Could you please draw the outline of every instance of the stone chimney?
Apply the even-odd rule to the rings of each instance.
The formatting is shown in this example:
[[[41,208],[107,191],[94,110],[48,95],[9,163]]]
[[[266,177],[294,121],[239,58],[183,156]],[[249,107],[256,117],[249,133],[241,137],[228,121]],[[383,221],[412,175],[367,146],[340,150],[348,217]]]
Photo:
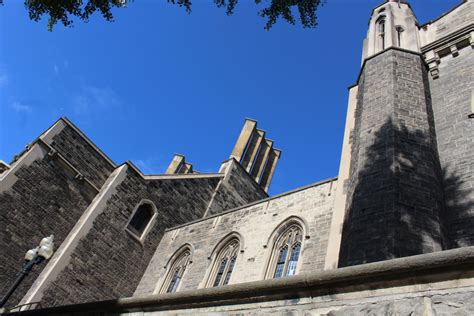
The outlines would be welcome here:
[[[238,161],[248,174],[267,192],[269,188],[278,161],[281,156],[281,150],[274,148],[272,140],[266,139],[266,131],[257,128],[257,121],[250,119],[246,119],[245,121],[239,137],[231,153],[230,158]]]
[[[175,154],[171,162],[166,171],[166,174],[190,174],[197,173],[199,172],[193,170],[193,165],[185,161],[185,156],[180,154]]]

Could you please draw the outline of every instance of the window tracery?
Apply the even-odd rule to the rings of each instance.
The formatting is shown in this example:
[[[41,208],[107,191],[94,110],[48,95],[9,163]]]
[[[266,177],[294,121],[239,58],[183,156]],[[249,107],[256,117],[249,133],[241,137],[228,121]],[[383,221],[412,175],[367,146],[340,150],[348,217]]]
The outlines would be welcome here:
[[[301,251],[302,239],[303,233],[301,227],[297,224],[293,224],[285,230],[283,232],[276,240],[273,249],[268,270],[271,274],[270,277],[274,278],[278,278],[295,275],[296,274],[297,266]]]
[[[171,265],[164,283],[162,287],[162,293],[173,293],[177,291],[182,280],[185,271],[190,261],[191,252],[189,248],[186,248],[174,261]]]
[[[227,242],[218,253],[214,261],[213,267],[210,274],[209,279],[209,286],[215,287],[219,286],[223,286],[228,284],[235,266],[236,261],[240,246],[240,241],[236,238],[235,238]]]

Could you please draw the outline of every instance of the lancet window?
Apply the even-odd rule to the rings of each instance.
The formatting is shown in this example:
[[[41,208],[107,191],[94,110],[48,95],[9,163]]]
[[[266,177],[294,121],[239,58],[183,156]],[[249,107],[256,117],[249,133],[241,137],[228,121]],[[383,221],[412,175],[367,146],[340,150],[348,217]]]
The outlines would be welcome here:
[[[302,239],[302,228],[297,224],[293,224],[282,232],[275,242],[272,254],[268,268],[269,273],[266,274],[273,278],[278,278],[295,275],[296,274],[298,261],[301,253]]]
[[[226,285],[229,283],[232,274],[234,270],[237,258],[238,253],[240,248],[240,243],[237,238],[233,238],[224,245],[221,249],[216,255],[209,279],[209,286],[216,287]]]
[[[162,292],[167,293],[171,293],[176,292],[179,288],[181,282],[185,271],[190,261],[191,254],[190,249],[187,248],[179,254],[171,265],[164,283],[162,287]]]

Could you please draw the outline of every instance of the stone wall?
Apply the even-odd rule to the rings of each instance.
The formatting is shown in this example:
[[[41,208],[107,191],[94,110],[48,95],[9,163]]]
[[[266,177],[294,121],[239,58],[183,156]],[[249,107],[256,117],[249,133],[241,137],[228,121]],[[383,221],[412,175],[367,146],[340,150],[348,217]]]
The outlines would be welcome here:
[[[463,248],[343,268],[312,272],[291,277],[243,283],[219,287],[184,291],[167,294],[157,294],[52,308],[22,313],[18,315],[126,315],[130,316],[137,315],[278,315],[425,315],[472,315],[474,311],[474,247]]]
[[[188,266],[178,291],[194,289],[204,287],[207,281],[206,276],[213,263],[209,258],[220,241],[233,231],[241,236],[241,252],[238,256],[229,284],[260,280],[264,278],[266,264],[273,245],[268,243],[273,231],[288,218],[295,216],[307,223],[306,232],[307,239],[303,240],[302,252],[300,257],[298,274],[306,273],[323,269],[333,208],[336,181],[333,179],[317,184],[241,208],[172,229],[166,232],[149,265],[134,295],[141,295],[153,293],[160,290],[160,285],[165,277],[165,267],[171,256],[185,244],[190,244],[194,250],[192,258],[192,263]]]
[[[40,144],[35,144],[23,155],[22,159],[13,164],[11,169],[5,173],[0,181],[0,220],[1,224],[0,235],[1,244],[0,263],[2,270],[0,274],[0,287],[2,291],[0,295],[4,295],[7,289],[13,282],[22,265],[26,251],[37,246],[42,238],[54,234],[54,242],[57,248],[65,238],[92,199],[90,191],[85,189],[84,182],[77,179],[75,173],[65,167],[57,156],[52,157],[47,154],[49,149]],[[27,276],[9,300],[7,306],[15,306],[25,294],[44,267],[45,262],[34,267],[33,271]]]
[[[55,126],[56,129],[62,129],[55,135],[51,135],[51,137],[46,137],[45,141],[52,147],[65,157],[82,175],[88,179],[98,188],[102,186],[111,173],[115,169],[115,165],[109,160],[105,158],[103,153],[85,138],[69,121],[65,121],[61,119]]]
[[[263,199],[268,197],[268,195],[249,175],[235,159],[231,159],[225,163],[227,166],[225,171],[226,175],[219,186],[213,199],[206,212],[206,216],[211,216],[243,205]]]
[[[339,266],[345,266],[377,261],[435,251],[443,249],[443,230],[440,217],[443,213],[444,207],[442,179],[437,152],[429,87],[425,65],[418,54],[392,48],[365,61],[359,82],[349,177],[345,219],[342,238]]]
[[[471,100],[474,87],[474,55],[472,47],[468,46],[460,50],[457,58],[450,54],[442,58],[439,65],[439,78],[433,80],[430,76],[430,81],[439,155],[443,172],[447,213],[447,227],[450,247],[457,247],[474,245],[474,119],[467,116],[471,113]]]
[[[202,217],[217,185],[222,177],[151,180],[146,180],[132,168],[128,168],[125,178],[116,186],[115,191],[107,201],[104,208],[94,221],[90,230],[81,240],[73,252],[67,265],[43,292],[42,306],[53,306],[131,296],[138,284],[166,228],[185,223]],[[133,237],[125,228],[134,209],[144,199],[152,201],[157,208],[157,214],[151,228],[142,242]]]
[[[353,294],[326,296],[310,298],[301,298],[263,302],[251,304],[242,304],[182,309],[161,311],[146,311],[137,315],[149,316],[196,315],[202,316],[206,315],[253,316],[259,315],[292,316],[336,316],[359,315],[411,315],[415,316],[436,315],[472,315],[474,311],[474,286],[442,290],[433,290],[395,294],[378,295],[377,291],[372,291],[372,297],[366,297],[350,298]],[[122,311],[113,315],[134,316],[138,313]],[[88,315],[77,313],[74,315]]]
[[[431,22],[426,23],[420,30],[420,41],[421,46],[428,45],[449,35],[455,31],[465,27],[472,23],[474,19],[474,3],[472,0],[468,0],[456,7],[448,13]]]
[[[6,229],[1,231],[5,271],[2,275],[1,284],[5,288],[12,283],[16,272],[21,268],[22,258],[27,250],[37,245],[40,239],[54,233],[56,253],[45,270],[45,264],[36,268],[11,299],[8,305],[16,305],[23,296],[22,303],[39,300],[46,306],[91,301],[132,295],[148,264],[164,232],[168,228],[202,218],[208,209],[214,214],[268,197],[265,193],[234,160],[230,160],[225,174],[169,176],[144,176],[130,164],[126,165],[126,176],[112,192],[103,192],[109,190],[106,184],[116,165],[107,157],[79,130],[64,117],[59,120],[36,140],[12,165],[10,170],[4,171],[0,176],[1,192],[0,199],[2,222],[6,224]],[[141,241],[131,236],[125,228],[135,207],[142,199],[148,199],[156,205],[158,212],[145,240]],[[91,224],[88,215],[90,209],[95,216]],[[101,192],[107,196],[96,202]],[[92,226],[84,231],[85,222]]]

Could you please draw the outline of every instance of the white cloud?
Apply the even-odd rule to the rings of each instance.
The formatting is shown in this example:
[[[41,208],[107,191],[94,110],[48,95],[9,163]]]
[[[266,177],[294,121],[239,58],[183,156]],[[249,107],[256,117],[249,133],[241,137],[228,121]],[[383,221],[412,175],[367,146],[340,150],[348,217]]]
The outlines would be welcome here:
[[[33,109],[31,106],[24,104],[20,102],[14,102],[11,104],[11,108],[16,112],[21,113],[30,113],[34,110]]]
[[[82,89],[82,92],[74,97],[72,101],[73,109],[76,114],[81,114],[88,113],[92,111],[101,111],[113,109],[120,105],[120,100],[118,96],[114,90],[108,87],[104,88],[100,88],[91,86],[87,86]]]
[[[112,107],[117,105],[120,103],[117,95],[113,89],[109,88],[105,88],[103,89],[95,87],[87,87],[86,90],[90,95],[98,106],[107,107]]]
[[[162,166],[159,166],[160,164],[158,159],[154,158],[148,158],[146,159],[134,159],[133,162],[140,170],[142,173],[147,174],[159,174],[164,173],[159,170],[163,169]]]

